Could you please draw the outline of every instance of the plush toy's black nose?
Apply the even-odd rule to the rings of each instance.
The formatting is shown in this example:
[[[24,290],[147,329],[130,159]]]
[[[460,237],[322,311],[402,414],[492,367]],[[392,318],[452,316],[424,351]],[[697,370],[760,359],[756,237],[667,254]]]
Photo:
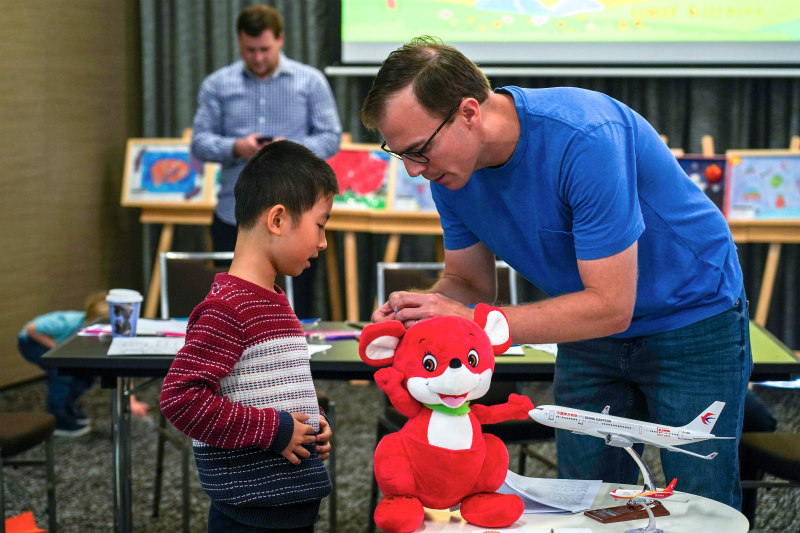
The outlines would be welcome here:
[[[449,363],[449,367],[452,368],[456,369],[461,367],[463,365],[462,364],[461,360],[457,358],[453,358]]]

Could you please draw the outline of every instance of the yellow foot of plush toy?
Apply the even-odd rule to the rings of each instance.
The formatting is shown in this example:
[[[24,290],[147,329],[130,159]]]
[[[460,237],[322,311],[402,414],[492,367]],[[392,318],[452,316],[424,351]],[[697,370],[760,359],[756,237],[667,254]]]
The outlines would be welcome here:
[[[520,517],[524,509],[524,505],[521,499],[515,495],[492,493],[479,493],[466,497],[461,504],[460,511],[463,518],[468,522],[482,527],[499,528],[511,525]]]
[[[387,496],[378,505],[374,514],[374,519],[377,526],[382,530],[388,533],[410,533],[417,529],[422,523],[424,519],[424,510],[422,504],[417,498],[410,496]]]

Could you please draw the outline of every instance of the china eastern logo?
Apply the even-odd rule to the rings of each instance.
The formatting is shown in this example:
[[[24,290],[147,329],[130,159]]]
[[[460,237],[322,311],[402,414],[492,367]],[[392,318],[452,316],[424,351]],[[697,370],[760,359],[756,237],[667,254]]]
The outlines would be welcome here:
[[[707,413],[701,417],[702,422],[707,425],[708,424],[712,421],[716,419],[716,416],[712,413]]]

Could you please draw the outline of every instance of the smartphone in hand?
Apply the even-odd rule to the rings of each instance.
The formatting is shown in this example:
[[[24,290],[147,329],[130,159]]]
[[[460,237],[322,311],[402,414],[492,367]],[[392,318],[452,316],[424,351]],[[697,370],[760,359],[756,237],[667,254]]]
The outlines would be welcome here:
[[[273,138],[272,136],[260,136],[256,139],[259,144],[270,142],[274,139]]]

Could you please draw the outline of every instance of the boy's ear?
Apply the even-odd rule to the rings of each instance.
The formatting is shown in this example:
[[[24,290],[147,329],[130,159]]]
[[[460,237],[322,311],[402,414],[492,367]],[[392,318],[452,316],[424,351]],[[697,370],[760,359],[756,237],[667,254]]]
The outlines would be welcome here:
[[[287,223],[288,212],[283,204],[278,204],[271,207],[262,214],[262,223],[266,225],[268,232],[277,235],[281,235],[282,232]]]

